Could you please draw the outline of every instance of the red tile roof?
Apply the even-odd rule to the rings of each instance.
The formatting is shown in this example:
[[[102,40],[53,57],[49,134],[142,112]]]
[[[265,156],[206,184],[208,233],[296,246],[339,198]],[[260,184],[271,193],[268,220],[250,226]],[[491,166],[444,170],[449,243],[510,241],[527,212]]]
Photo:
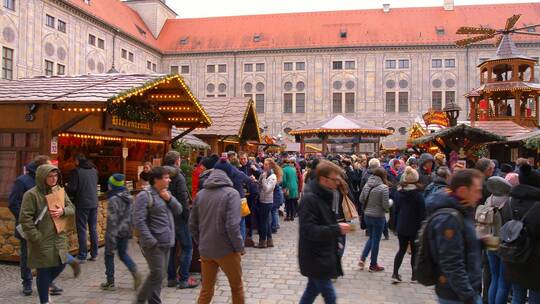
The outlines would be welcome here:
[[[525,3],[515,4],[455,6],[453,11],[445,11],[442,6],[436,7],[408,8],[392,8],[387,14],[380,9],[321,12],[276,14],[244,16],[188,19],[168,19],[158,38],[159,46],[164,52],[212,52],[242,50],[305,48],[356,46],[448,45],[465,36],[454,34],[459,26],[487,26],[498,28],[504,27],[507,18],[514,14],[520,13],[523,15],[516,26],[535,23],[540,19],[540,3]],[[525,41],[540,41],[537,37],[520,35],[516,35],[512,37],[516,42]],[[444,28],[445,35],[437,35],[436,28]],[[343,30],[347,32],[347,38],[341,38],[339,33]],[[254,42],[254,35],[260,35],[260,42]],[[181,38],[187,38],[185,45],[180,43]]]
[[[115,27],[141,42],[153,48],[159,49],[158,44],[152,33],[140,16],[132,9],[121,1],[119,0],[91,0],[89,5],[82,0],[62,0],[76,7],[111,26]],[[137,27],[147,33],[145,35],[141,34],[141,33]]]

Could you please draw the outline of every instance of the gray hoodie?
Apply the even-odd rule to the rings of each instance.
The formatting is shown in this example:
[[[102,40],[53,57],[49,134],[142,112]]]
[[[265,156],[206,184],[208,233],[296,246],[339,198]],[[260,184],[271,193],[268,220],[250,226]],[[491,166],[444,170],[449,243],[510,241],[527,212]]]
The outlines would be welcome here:
[[[371,217],[385,217],[385,212],[389,207],[389,189],[387,185],[385,185],[380,177],[373,175],[371,175],[368,180],[361,193],[360,198],[360,202],[365,206],[364,214]],[[368,200],[366,203],[366,198]]]
[[[240,210],[241,200],[238,191],[233,188],[233,184],[225,172],[219,169],[214,169],[205,181],[203,189],[199,191],[194,201],[189,220],[189,227],[193,238],[199,247],[200,256],[207,258],[220,258],[234,252],[239,253],[243,251],[243,240],[240,231],[240,226],[241,214]]]

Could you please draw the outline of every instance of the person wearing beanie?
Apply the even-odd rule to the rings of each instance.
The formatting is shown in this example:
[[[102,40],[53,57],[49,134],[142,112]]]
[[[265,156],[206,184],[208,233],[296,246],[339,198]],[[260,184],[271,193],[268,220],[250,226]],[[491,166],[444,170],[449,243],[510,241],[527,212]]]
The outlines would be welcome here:
[[[406,164],[407,166],[411,166],[413,169],[417,169],[418,167],[418,161],[416,157],[412,156],[407,159]]]
[[[215,165],[219,159],[219,156],[216,154],[212,154],[211,156],[203,158],[201,162],[202,169],[202,173],[200,174],[197,187],[197,188],[199,192],[202,188],[203,190],[205,180],[208,178],[212,171]]]
[[[433,169],[435,165],[435,158],[429,153],[422,153],[418,161],[418,166],[417,171],[419,174],[419,183],[423,189],[424,188],[432,182],[432,177]]]
[[[108,178],[108,186],[109,190],[107,193],[108,202],[107,211],[107,220],[105,236],[105,267],[106,281],[100,285],[101,289],[110,291],[116,290],[115,279],[114,251],[117,251],[119,258],[129,270],[133,277],[135,291],[140,285],[142,280],[142,276],[137,270],[137,266],[128,254],[128,242],[131,237],[132,227],[132,215],[133,198],[127,190],[125,186],[125,175],[116,173]]]
[[[416,255],[416,247],[414,242],[418,232],[425,217],[425,204],[423,194],[418,184],[419,180],[419,175],[417,171],[408,165],[403,172],[394,206],[394,216],[396,231],[399,242],[399,248],[394,259],[394,263],[392,279],[393,283],[400,283],[402,280],[399,270],[408,248],[410,247],[412,252],[410,261],[413,272],[411,277],[411,281],[416,281],[416,275],[414,272],[414,263]]]
[[[361,192],[369,178],[373,173],[374,170],[381,167],[381,164],[379,159],[375,158],[371,158],[368,162],[368,166],[366,170],[363,170],[362,177],[360,185],[360,190]]]
[[[529,303],[540,303],[540,280],[537,279],[540,272],[540,254],[534,254],[540,252],[540,173],[534,171],[530,165],[526,164],[521,164],[519,171],[519,180],[520,184],[512,188],[510,195],[511,199],[502,212],[503,224],[513,219],[523,219],[524,227],[532,239],[532,254],[526,263],[521,264],[504,262],[505,271],[505,276],[512,285],[513,300],[517,303],[525,303],[528,290],[529,294]],[[522,217],[527,214],[525,218]]]
[[[434,173],[439,167],[443,166],[446,166],[446,155],[440,152],[436,154],[434,158],[435,158]]]
[[[485,205],[480,205],[476,210],[476,224],[477,234],[480,238],[488,241],[494,238],[500,238],[500,231],[502,224],[502,220],[501,211],[508,202],[510,193],[512,186],[507,180],[499,176],[489,177],[486,183],[486,188],[491,194],[486,200]],[[502,261],[497,252],[496,247],[490,246],[486,246],[487,257],[491,278],[488,291],[488,303],[506,303],[508,296],[510,285],[504,276],[505,270]]]

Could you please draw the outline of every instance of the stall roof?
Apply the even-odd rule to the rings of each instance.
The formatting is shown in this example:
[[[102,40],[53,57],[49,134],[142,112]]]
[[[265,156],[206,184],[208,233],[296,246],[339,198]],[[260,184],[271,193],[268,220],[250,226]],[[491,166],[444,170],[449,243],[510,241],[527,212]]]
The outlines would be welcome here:
[[[314,134],[321,133],[354,133],[370,135],[380,135],[384,136],[392,134],[393,132],[384,128],[371,125],[345,117],[341,115],[337,115],[337,116],[324,120],[312,124],[289,132],[290,135]]]
[[[247,97],[234,97],[232,98],[217,98],[201,99],[200,101],[202,105],[208,112],[213,122],[212,126],[205,129],[195,129],[192,133],[196,135],[234,136],[242,137],[242,133],[245,131],[252,131],[256,132],[257,142],[261,142],[261,137],[259,128],[257,115],[255,109],[254,104],[252,99]],[[244,130],[248,121],[254,122],[257,130]],[[248,138],[252,140],[256,138]]]
[[[536,130],[525,133],[519,134],[508,138],[507,140],[510,141],[525,141],[531,139],[540,139],[540,129],[536,129]]]
[[[195,136],[191,134],[187,134],[177,140],[183,142],[187,145],[197,148],[206,149],[210,149],[210,147],[207,143]],[[183,131],[173,127],[172,130],[172,138],[174,138],[178,135],[182,133]]]
[[[482,143],[500,141],[506,141],[506,138],[504,136],[498,135],[480,128],[474,127],[464,124],[460,124],[453,127],[443,129],[437,132],[431,133],[413,140],[412,144],[416,145],[420,145],[428,142],[432,142],[439,138],[447,138],[453,136],[465,136],[469,138],[479,144]]]
[[[474,128],[479,128],[485,131],[489,132],[505,137],[510,137],[519,135],[523,134],[527,134],[531,132],[531,129],[521,126],[510,120],[496,120],[492,121],[474,121]],[[471,122],[469,121],[464,122],[471,127]]]

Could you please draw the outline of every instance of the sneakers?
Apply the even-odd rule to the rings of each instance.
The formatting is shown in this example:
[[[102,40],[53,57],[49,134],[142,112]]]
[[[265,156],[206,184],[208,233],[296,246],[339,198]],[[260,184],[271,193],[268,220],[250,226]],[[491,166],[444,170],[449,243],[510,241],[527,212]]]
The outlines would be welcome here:
[[[401,283],[402,281],[402,279],[400,275],[398,274],[393,274],[392,277],[392,282],[395,284]]]
[[[72,269],[74,277],[77,278],[80,276],[81,270],[80,263],[76,260],[75,260],[70,264],[69,264]]]
[[[369,267],[369,272],[380,272],[384,271],[384,267],[382,267],[378,265],[373,265]]]
[[[87,260],[86,258],[84,259],[82,259],[78,257],[77,258],[76,256],[75,261],[80,264],[85,264]]]
[[[97,260],[97,256],[93,256],[95,257],[91,257],[87,260],[89,261],[93,261],[92,262]]]
[[[198,285],[199,287],[199,282],[196,282],[198,281],[192,278],[187,279],[189,280],[184,281],[180,281],[178,285],[178,289],[187,289],[196,288]]]
[[[359,270],[364,270],[365,268],[365,261],[366,260],[360,259],[358,263]]]
[[[49,292],[51,296],[61,295],[63,291],[63,289],[55,285],[55,283],[51,283],[49,288]]]
[[[137,271],[133,271],[132,274],[134,282],[134,290],[138,290],[138,289],[142,283],[142,275]]]
[[[23,286],[22,293],[26,296],[31,296],[33,291],[32,290],[32,285],[31,283],[29,284],[23,284]]]
[[[115,291],[116,289],[114,282],[110,282],[108,281],[106,282],[101,284],[100,287],[102,290],[107,291]]]

